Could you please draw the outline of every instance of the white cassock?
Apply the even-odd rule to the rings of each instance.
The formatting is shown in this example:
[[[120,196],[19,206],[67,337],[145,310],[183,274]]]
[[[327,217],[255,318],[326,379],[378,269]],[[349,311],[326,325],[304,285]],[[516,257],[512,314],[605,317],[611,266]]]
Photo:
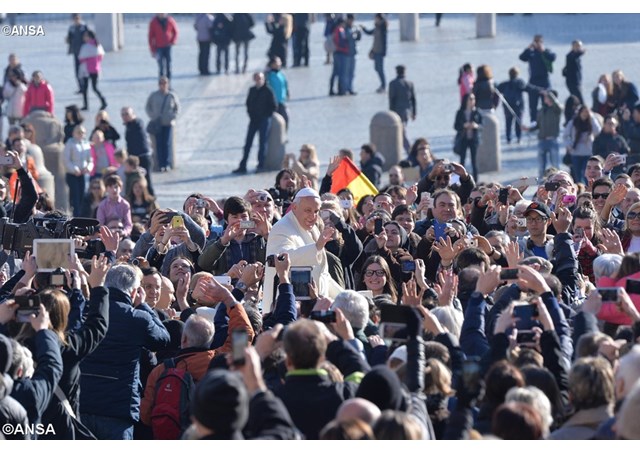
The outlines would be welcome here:
[[[326,296],[333,298],[344,289],[333,280],[328,272],[327,258],[324,248],[318,251],[316,247],[316,242],[320,235],[317,225],[310,230],[305,230],[299,223],[293,212],[291,210],[273,226],[268,237],[266,255],[278,255],[285,252],[289,254],[291,266],[312,266],[312,277],[318,289],[318,295]],[[273,283],[276,272],[275,268],[267,266],[265,271],[263,301],[262,306],[264,314],[270,312],[276,293]]]

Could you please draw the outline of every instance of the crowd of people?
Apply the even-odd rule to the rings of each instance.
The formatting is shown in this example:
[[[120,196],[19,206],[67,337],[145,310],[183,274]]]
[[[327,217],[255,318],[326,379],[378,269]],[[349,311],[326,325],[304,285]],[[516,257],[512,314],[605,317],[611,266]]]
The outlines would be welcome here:
[[[181,106],[170,86],[170,40],[153,43],[160,70],[159,87],[149,98],[145,109],[151,121],[145,124],[129,106],[121,109],[124,140],[104,110],[100,111],[88,136],[81,107],[66,108],[64,161],[72,215],[96,219],[89,231],[72,231],[78,252],[52,273],[39,270],[28,236],[8,232],[43,222],[39,235],[59,234],[67,216],[47,202],[39,188],[30,127],[16,116],[1,161],[7,177],[0,180],[3,249],[0,259],[0,435],[10,439],[242,439],[416,440],[497,438],[504,439],[639,439],[640,431],[640,195],[639,105],[635,88],[619,70],[602,78],[592,97],[597,104],[572,108],[564,132],[572,174],[560,169],[558,142],[563,108],[550,86],[532,76],[528,85],[512,70],[508,84],[494,89],[490,67],[465,65],[459,75],[461,106],[454,123],[461,164],[437,157],[424,136],[408,144],[407,158],[390,168],[385,185],[382,154],[369,142],[359,149],[360,170],[375,190],[359,185],[338,185],[340,168],[357,160],[353,150],[341,148],[322,175],[315,145],[308,143],[286,155],[272,187],[241,187],[226,200],[194,190],[178,210],[159,206],[153,195],[150,135],[154,135],[160,170],[171,167],[170,136]],[[535,90],[529,130],[538,130],[542,162],[539,176],[527,175],[509,185],[479,181],[475,165],[482,124],[480,110],[497,107],[496,96],[508,99],[510,91]],[[271,46],[271,74],[256,73],[247,101],[250,121],[243,159],[235,173],[244,174],[254,134],[260,134],[259,171],[264,168],[264,131],[273,112],[286,109],[288,86],[278,72],[288,61],[279,44]],[[413,84],[405,79],[405,66],[396,67],[397,78],[385,88],[406,122],[417,114]],[[539,35],[520,57],[525,61],[554,61]],[[337,63],[343,94],[351,92],[349,55],[340,55]],[[285,14],[267,19],[267,29],[286,38],[289,21]],[[12,87],[26,83],[15,55],[5,72]],[[304,33],[299,28],[293,66],[308,64]],[[53,110],[53,91],[31,95],[29,105]],[[201,21],[223,30],[236,18],[196,17],[199,43]],[[173,27],[170,16],[157,15],[152,29],[168,33]],[[524,105],[502,100],[518,125]],[[81,92],[90,78],[98,95],[95,79],[77,68]],[[217,68],[227,69],[228,51],[220,50]],[[376,16],[374,36],[381,36],[385,18]],[[33,74],[36,89],[48,86],[41,73]],[[471,152],[472,170],[463,166],[467,149]],[[581,43],[573,43],[571,53],[585,53]],[[205,76],[209,69],[199,57],[199,69]],[[408,173],[418,174],[418,182],[408,182]]]

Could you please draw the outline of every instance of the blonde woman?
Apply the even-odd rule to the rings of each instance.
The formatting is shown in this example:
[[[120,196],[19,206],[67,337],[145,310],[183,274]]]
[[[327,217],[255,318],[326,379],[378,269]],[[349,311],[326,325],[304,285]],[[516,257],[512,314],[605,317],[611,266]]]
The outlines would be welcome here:
[[[319,162],[315,146],[311,144],[303,144],[300,150],[300,154],[298,158],[292,153],[286,154],[283,163],[283,168],[291,169],[298,175],[298,179],[301,180],[304,176],[311,183],[311,187],[317,190],[319,175]]]

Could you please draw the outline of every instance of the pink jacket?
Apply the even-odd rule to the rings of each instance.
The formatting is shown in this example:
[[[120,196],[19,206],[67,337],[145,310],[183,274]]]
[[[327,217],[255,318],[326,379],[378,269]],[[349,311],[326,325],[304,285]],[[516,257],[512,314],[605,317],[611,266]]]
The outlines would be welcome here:
[[[119,164],[116,160],[114,156],[115,150],[114,146],[109,142],[105,140],[104,146],[108,161],[110,166],[118,168]],[[98,169],[97,168],[98,160],[96,151],[94,145],[91,145],[91,155],[93,162],[93,168],[91,172],[91,176],[95,175]]]
[[[601,309],[597,315],[597,318],[618,325],[631,325],[632,321],[631,318],[622,312],[620,310],[616,304],[604,303]],[[608,277],[601,277],[597,282],[597,287],[626,287],[626,279],[640,280],[640,272],[636,273],[620,279],[616,279]],[[640,295],[634,294],[629,294],[630,298],[637,309],[640,310]]]
[[[101,63],[104,55],[104,51],[101,45],[97,44],[95,40],[89,42],[85,42],[80,49],[78,56],[79,60],[84,67],[86,74],[84,75],[93,74],[97,74],[101,72]]]
[[[466,72],[461,75],[459,86],[461,102],[466,93],[472,93],[475,80],[473,74],[467,73]]]
[[[35,86],[33,82],[29,83],[25,96],[23,111],[23,117],[26,117],[32,109],[36,108],[45,110],[53,115],[54,105],[54,93],[52,88],[45,80],[41,80],[40,86]]]

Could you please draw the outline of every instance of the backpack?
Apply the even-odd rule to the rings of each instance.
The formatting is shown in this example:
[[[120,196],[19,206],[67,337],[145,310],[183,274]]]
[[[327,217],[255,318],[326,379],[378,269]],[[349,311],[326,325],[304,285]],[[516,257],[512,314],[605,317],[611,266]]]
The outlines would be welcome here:
[[[179,440],[184,432],[190,426],[190,402],[195,386],[193,378],[188,371],[176,368],[177,361],[173,359],[168,359],[163,362],[165,367],[156,384],[154,405],[151,412],[151,425],[155,440]]]

